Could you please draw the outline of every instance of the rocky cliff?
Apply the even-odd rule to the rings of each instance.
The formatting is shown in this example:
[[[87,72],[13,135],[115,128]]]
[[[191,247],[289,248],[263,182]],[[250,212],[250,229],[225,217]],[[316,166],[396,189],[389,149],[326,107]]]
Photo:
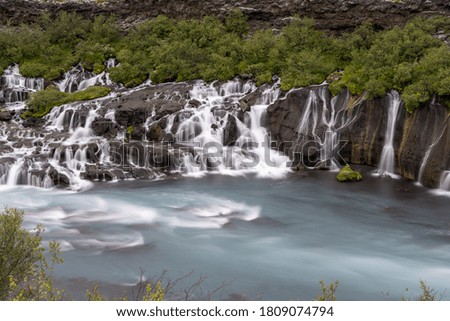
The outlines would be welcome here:
[[[277,101],[268,108],[267,124],[269,132],[281,148],[296,160],[297,164],[316,167],[323,158],[320,153],[325,148],[327,132],[336,135],[335,140],[330,147],[338,164],[344,162],[374,166],[378,166],[386,139],[386,130],[391,102],[387,97],[370,100],[362,98],[356,100],[345,91],[332,100],[325,86],[294,90],[288,93],[285,98]],[[426,186],[435,188],[439,186],[442,173],[450,168],[450,111],[439,103],[436,98],[411,114],[407,113],[401,105],[395,122],[393,146],[395,154],[395,172],[408,179],[420,182]]]
[[[294,15],[315,18],[318,28],[340,32],[351,29],[365,21],[369,21],[380,28],[390,27],[401,24],[415,16],[419,15],[428,16],[450,14],[450,3],[446,0],[406,0],[400,1],[378,0],[282,0],[274,1],[262,0],[258,1],[242,0],[215,0],[211,1],[177,0],[142,0],[96,1],[75,2],[71,1],[46,1],[14,0],[0,0],[0,24],[9,22],[17,24],[24,22],[32,22],[43,12],[54,14],[61,10],[79,13],[89,18],[97,14],[115,14],[125,27],[140,21],[155,17],[161,14],[176,18],[196,18],[207,15],[223,17],[233,8],[239,8],[248,16],[250,25],[254,28],[269,27],[278,28],[283,25]]]

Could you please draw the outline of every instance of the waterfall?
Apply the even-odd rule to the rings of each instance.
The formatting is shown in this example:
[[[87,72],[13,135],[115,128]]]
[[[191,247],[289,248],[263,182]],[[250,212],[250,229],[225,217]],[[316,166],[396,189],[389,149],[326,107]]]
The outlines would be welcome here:
[[[438,142],[439,142],[443,135],[446,129],[446,126],[444,126],[438,136],[434,139],[432,143],[427,149],[421,164],[419,171],[418,179],[418,183],[421,184],[423,183],[423,177],[424,171],[428,162],[430,156],[432,151]]]
[[[395,173],[395,162],[394,139],[396,121],[398,114],[399,108],[401,104],[401,99],[399,93],[396,91],[392,91],[387,95],[389,104],[388,107],[388,121],[385,134],[385,139],[383,148],[378,169],[375,175],[384,176],[389,176],[393,178],[399,177]]]
[[[28,78],[21,75],[19,69],[19,65],[12,65],[6,69],[0,79],[0,97],[4,100],[7,105],[18,104],[22,103],[29,97],[29,93],[39,91],[44,89],[44,78]]]
[[[196,84],[190,93],[190,98],[200,102],[200,106],[196,108],[187,107],[178,116],[181,122],[175,134],[176,142],[191,146],[194,150],[194,156],[185,156],[179,169],[190,175],[196,175],[210,171],[223,174],[235,175],[247,172],[252,172],[265,177],[279,177],[285,175],[289,170],[289,158],[270,148],[269,137],[265,128],[265,117],[267,107],[279,96],[279,87],[278,83],[262,92],[260,100],[245,113],[240,110],[239,99],[257,88],[251,83],[244,84],[236,80],[223,84],[217,88],[215,83],[207,85],[202,82]],[[172,121],[168,119],[170,126]]]
[[[440,183],[439,188],[441,190],[446,191],[450,191],[450,171],[443,171],[441,175]]]
[[[356,117],[346,112],[345,105],[346,107],[349,97],[347,92],[343,102],[338,102],[338,97],[333,97],[330,102],[327,86],[316,86],[309,90],[308,97],[303,108],[303,112],[297,128],[298,142],[302,149],[302,160],[304,165],[309,168],[326,168],[332,170],[339,170],[339,164],[337,152],[340,141],[339,142],[341,130],[349,125]],[[316,150],[316,156],[310,158],[311,149]]]
[[[115,66],[115,59],[110,59],[105,63],[107,70],[99,74],[95,74],[91,72],[87,71],[80,65],[74,67],[65,73],[62,80],[55,83],[59,90],[63,92],[70,92],[68,93],[84,90],[92,86],[100,85],[105,86],[112,86],[113,84],[110,78],[109,73],[109,69]]]

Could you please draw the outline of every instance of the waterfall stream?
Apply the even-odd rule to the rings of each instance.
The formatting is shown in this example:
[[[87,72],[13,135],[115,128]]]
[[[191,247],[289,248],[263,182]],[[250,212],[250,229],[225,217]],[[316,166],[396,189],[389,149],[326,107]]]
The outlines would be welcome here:
[[[44,78],[28,78],[21,75],[19,69],[19,65],[12,65],[6,69],[0,79],[0,100],[4,101],[7,107],[14,108],[23,108],[24,106],[23,102],[29,97],[29,93],[39,91],[44,89]]]
[[[92,180],[112,180],[145,178],[158,179],[169,174],[200,176],[210,173],[236,176],[252,173],[259,177],[281,178],[290,172],[291,158],[273,148],[266,126],[267,108],[275,102],[283,100],[279,82],[258,87],[251,83],[236,79],[225,83],[196,81],[182,84],[179,90],[175,84],[152,85],[149,81],[135,88],[116,91],[105,97],[91,101],[71,103],[56,107],[44,118],[43,126],[31,129],[23,127],[20,119],[0,123],[0,141],[2,145],[0,157],[0,185],[29,185],[46,188],[61,185],[77,190],[89,187]],[[296,90],[304,99],[297,125],[293,130],[296,136],[295,144],[302,147],[300,160],[308,168],[323,168],[337,171],[344,162],[339,153],[342,132],[354,122],[359,115],[348,108],[350,98],[348,92],[332,98],[326,84]],[[10,66],[1,78],[1,93],[7,107],[13,105],[23,107],[27,94],[44,89],[43,79],[26,78],[20,75],[18,66]],[[375,175],[395,177],[395,161],[394,138],[396,123],[401,103],[400,96],[395,90],[386,95],[389,107],[383,147],[378,170]],[[72,68],[57,85],[61,91],[70,92],[79,91],[94,85],[107,85],[120,88],[110,80],[108,70],[116,64],[111,60],[106,63],[106,70],[98,75],[88,72],[79,66]],[[151,93],[136,104],[137,111],[149,102],[143,122],[134,124],[134,114],[124,115],[133,119],[124,120],[119,99],[128,100],[147,92]],[[419,170],[419,182],[432,151],[443,132],[428,147]],[[440,190],[448,190],[448,169],[442,173]],[[160,160],[165,162],[164,166],[159,165]]]
[[[180,168],[189,175],[195,175],[211,171],[223,174],[240,174],[251,171],[262,177],[281,177],[289,171],[289,158],[270,148],[269,136],[264,126],[266,109],[279,95],[278,83],[264,91],[261,97],[250,110],[244,113],[240,110],[239,99],[256,89],[253,84],[249,83],[242,84],[238,81],[230,81],[217,88],[213,84],[207,85],[201,82],[196,84],[190,93],[191,98],[198,101],[202,104],[197,108],[187,108],[183,110],[183,120],[175,134],[176,142],[190,145],[194,147],[194,155],[185,155]],[[169,115],[169,121],[170,127],[173,122]]]
[[[312,147],[318,151],[317,156],[311,161],[308,156],[303,155],[303,161],[308,157],[306,167],[313,168],[325,168],[336,171],[340,168],[339,161],[339,156],[337,152],[340,141],[340,132],[354,121],[355,116],[346,111],[346,107],[349,99],[348,92],[342,101],[338,103],[338,98],[337,96],[330,99],[327,86],[315,86],[310,89],[308,97],[304,106],[297,130],[298,140],[301,146],[308,146],[309,150],[302,153],[305,154],[310,153]]]
[[[384,143],[379,165],[375,175],[385,176],[389,176],[393,178],[398,178],[399,176],[395,174],[395,162],[394,139],[395,129],[399,108],[401,104],[401,99],[399,93],[396,91],[392,91],[387,95],[388,99],[388,117]]]

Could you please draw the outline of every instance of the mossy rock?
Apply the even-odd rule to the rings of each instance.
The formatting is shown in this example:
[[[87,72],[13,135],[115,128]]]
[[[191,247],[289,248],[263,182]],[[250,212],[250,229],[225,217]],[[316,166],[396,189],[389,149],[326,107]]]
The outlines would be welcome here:
[[[71,93],[60,92],[55,86],[51,86],[42,91],[39,91],[31,95],[31,96],[27,101],[27,110],[22,113],[21,118],[25,119],[31,116],[36,118],[40,118],[48,114],[52,109],[54,107],[73,102],[90,100],[106,96],[111,92],[111,88],[104,86],[93,86],[79,92]]]
[[[337,175],[336,178],[339,182],[349,182],[358,181],[362,180],[362,176],[360,172],[355,171],[351,169],[349,165],[347,165],[341,169]]]

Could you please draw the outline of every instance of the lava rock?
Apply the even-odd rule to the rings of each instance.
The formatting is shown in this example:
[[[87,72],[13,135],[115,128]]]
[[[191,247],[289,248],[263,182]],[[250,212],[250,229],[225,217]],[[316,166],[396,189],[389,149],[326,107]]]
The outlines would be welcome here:
[[[12,114],[11,112],[6,110],[2,110],[1,112],[0,110],[0,121],[10,121],[12,118]]]

